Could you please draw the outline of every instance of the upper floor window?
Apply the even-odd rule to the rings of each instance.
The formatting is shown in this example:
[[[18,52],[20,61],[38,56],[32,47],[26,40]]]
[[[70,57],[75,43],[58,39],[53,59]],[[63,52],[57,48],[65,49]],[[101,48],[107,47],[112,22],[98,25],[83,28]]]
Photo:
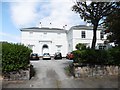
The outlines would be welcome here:
[[[32,30],[31,32],[30,30],[29,34],[33,34]]]
[[[81,31],[81,38],[86,38],[86,34],[85,31]]]
[[[29,47],[32,51],[33,50],[33,46],[35,45],[28,45],[28,49]]]
[[[62,45],[56,45],[57,48],[57,52],[61,52]]]
[[[33,32],[31,30],[29,33],[29,38],[33,37]]]
[[[47,32],[44,32],[44,34],[47,34]]]
[[[103,32],[100,32],[100,39],[103,39],[104,37],[104,36]]]
[[[57,34],[60,35],[62,33],[58,32]]]

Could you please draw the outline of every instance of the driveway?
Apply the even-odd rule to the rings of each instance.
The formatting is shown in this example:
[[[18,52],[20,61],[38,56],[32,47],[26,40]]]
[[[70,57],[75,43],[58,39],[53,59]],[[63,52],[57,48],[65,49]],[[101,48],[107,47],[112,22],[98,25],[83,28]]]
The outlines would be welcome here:
[[[5,82],[4,81],[2,86],[5,88],[117,88],[118,86],[118,78],[116,77],[111,76],[109,77],[101,77],[97,78],[93,77],[81,78],[78,79],[73,77],[74,76],[67,76],[65,73],[65,72],[64,68],[70,64],[71,62],[72,64],[72,60],[68,60],[64,59],[60,60],[56,60],[52,59],[53,60],[47,60],[31,61],[32,65],[33,64],[36,71],[36,75],[30,80],[22,81],[14,81],[10,82],[10,81]]]

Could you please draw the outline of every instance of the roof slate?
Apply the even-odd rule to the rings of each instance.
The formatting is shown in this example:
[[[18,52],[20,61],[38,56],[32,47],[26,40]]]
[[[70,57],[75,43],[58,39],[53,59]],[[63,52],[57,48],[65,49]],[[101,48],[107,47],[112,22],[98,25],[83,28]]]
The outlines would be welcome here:
[[[21,30],[27,30],[25,29],[34,30],[32,29],[37,30],[63,30],[65,29],[55,28],[43,27],[42,28],[36,27],[32,27],[28,28],[21,28]]]

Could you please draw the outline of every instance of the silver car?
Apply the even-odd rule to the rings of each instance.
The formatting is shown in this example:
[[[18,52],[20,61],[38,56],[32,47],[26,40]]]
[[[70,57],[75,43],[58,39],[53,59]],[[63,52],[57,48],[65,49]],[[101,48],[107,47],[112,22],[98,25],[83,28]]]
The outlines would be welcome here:
[[[43,60],[47,59],[51,60],[51,57],[49,53],[44,53],[43,56]]]

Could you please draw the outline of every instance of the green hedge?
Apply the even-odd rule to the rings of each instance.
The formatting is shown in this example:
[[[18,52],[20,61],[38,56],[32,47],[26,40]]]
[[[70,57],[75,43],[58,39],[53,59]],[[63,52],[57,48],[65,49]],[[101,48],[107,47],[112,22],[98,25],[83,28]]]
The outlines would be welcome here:
[[[97,50],[88,49],[84,50],[79,50],[79,54],[78,51],[77,49],[77,51],[73,51],[74,56],[74,60],[77,60],[77,62],[81,63],[94,64],[105,64],[107,61],[108,60],[107,55],[107,51],[103,50]],[[78,59],[76,59],[76,58],[77,58]]]
[[[76,44],[76,47],[74,47],[78,50],[82,50],[86,49],[86,48],[85,44],[80,43]]]
[[[15,71],[21,69],[26,69],[26,68],[30,62],[29,59],[30,53],[33,51],[31,50],[27,47],[23,45],[19,44],[15,44],[4,42],[2,44],[2,71],[5,72]]]
[[[120,47],[114,47],[116,48],[112,48],[108,50],[109,60],[108,59],[108,64],[119,65],[120,65]]]
[[[120,48],[119,47],[115,47],[117,48],[113,48],[108,50],[95,50],[91,49],[77,50],[73,51],[74,57],[74,61],[80,63],[93,64],[106,65],[106,64],[109,65],[120,65],[120,58],[119,60],[120,52]]]
[[[72,52],[74,56],[73,60],[75,60],[73,61],[77,63],[80,62],[81,58],[81,56],[80,56],[81,54],[80,50],[76,50]]]

